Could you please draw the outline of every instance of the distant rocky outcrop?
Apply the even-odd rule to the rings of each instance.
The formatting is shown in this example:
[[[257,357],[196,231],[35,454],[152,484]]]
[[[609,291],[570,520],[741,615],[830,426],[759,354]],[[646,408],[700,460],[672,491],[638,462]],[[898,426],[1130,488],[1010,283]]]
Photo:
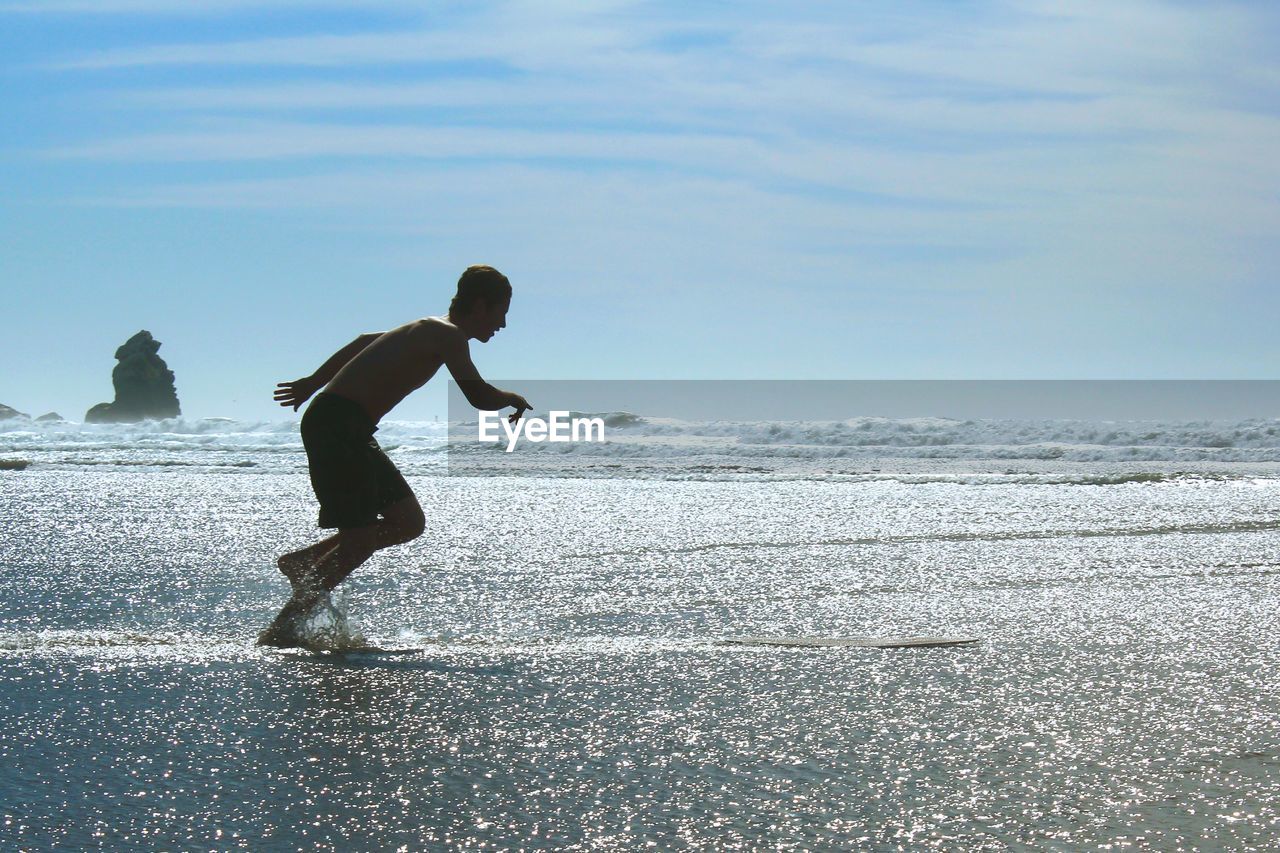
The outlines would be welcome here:
[[[0,420],[6,420],[16,418],[22,418],[27,419],[29,416],[14,409],[6,405],[0,404]]]
[[[55,412],[50,412],[35,418],[36,423],[54,423],[65,422],[65,419],[59,414]]]
[[[157,354],[161,344],[153,338],[150,332],[144,330],[137,333],[116,350],[115,357],[118,362],[111,374],[116,398],[112,403],[101,403],[91,408],[85,415],[85,422],[109,423],[134,422],[146,419],[178,417],[181,413],[174,382],[174,374]]]

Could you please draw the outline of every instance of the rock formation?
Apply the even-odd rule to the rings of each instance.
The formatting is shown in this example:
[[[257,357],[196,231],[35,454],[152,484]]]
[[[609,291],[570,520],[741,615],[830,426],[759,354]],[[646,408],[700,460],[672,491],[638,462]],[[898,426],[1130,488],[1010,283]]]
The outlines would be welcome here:
[[[55,412],[50,412],[35,418],[36,423],[60,423],[65,422],[61,415]]]
[[[116,350],[115,357],[118,361],[111,375],[116,397],[113,403],[99,403],[86,413],[85,422],[135,422],[146,419],[176,417],[180,415],[180,408],[174,383],[174,374],[157,354],[161,344],[146,330],[137,333]]]
[[[29,416],[14,409],[6,405],[0,404],[0,420],[6,420],[14,418],[28,418]]]

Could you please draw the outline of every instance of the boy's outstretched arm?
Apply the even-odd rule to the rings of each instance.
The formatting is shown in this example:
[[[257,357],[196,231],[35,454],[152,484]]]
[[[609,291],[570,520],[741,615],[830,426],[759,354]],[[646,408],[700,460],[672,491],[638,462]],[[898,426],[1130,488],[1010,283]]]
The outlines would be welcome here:
[[[495,411],[511,406],[517,410],[509,417],[509,421],[514,422],[520,418],[523,412],[532,408],[530,403],[519,394],[499,389],[483,380],[470,357],[468,348],[464,339],[447,348],[445,352],[445,364],[470,405],[480,410]]]
[[[384,333],[380,332],[361,335],[334,354],[310,376],[288,382],[278,383],[273,398],[282,406],[292,406],[295,411],[318,390],[323,387],[355,356]]]

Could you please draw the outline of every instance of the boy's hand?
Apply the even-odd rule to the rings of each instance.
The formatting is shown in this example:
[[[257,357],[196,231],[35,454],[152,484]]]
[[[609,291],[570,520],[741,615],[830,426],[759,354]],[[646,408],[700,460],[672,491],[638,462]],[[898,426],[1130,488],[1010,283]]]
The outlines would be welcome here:
[[[517,410],[512,414],[508,418],[509,423],[514,423],[519,420],[524,412],[532,408],[531,404],[519,394],[508,392],[508,398],[507,405],[515,408]]]
[[[292,406],[295,411],[318,390],[321,384],[312,377],[308,377],[294,381],[278,383],[273,398],[282,406],[287,407]]]

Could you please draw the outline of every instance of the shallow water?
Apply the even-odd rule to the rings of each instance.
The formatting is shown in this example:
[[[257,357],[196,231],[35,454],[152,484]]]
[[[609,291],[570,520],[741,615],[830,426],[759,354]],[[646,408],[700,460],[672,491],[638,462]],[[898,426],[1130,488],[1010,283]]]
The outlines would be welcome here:
[[[424,650],[404,657],[258,650],[252,641],[287,595],[273,556],[313,537],[314,508],[304,473],[161,469],[33,468],[0,476],[0,842],[10,847],[461,848],[699,846],[716,849],[810,847],[1072,848],[1122,841],[1150,849],[1269,848],[1280,828],[1280,639],[1280,480],[1187,478],[1108,485],[936,482],[660,482],[641,480],[409,477],[428,512],[428,537],[377,557],[349,582],[343,609],[369,642]],[[732,636],[890,636],[919,634],[979,635],[979,646],[934,649],[782,648],[724,644]]]

